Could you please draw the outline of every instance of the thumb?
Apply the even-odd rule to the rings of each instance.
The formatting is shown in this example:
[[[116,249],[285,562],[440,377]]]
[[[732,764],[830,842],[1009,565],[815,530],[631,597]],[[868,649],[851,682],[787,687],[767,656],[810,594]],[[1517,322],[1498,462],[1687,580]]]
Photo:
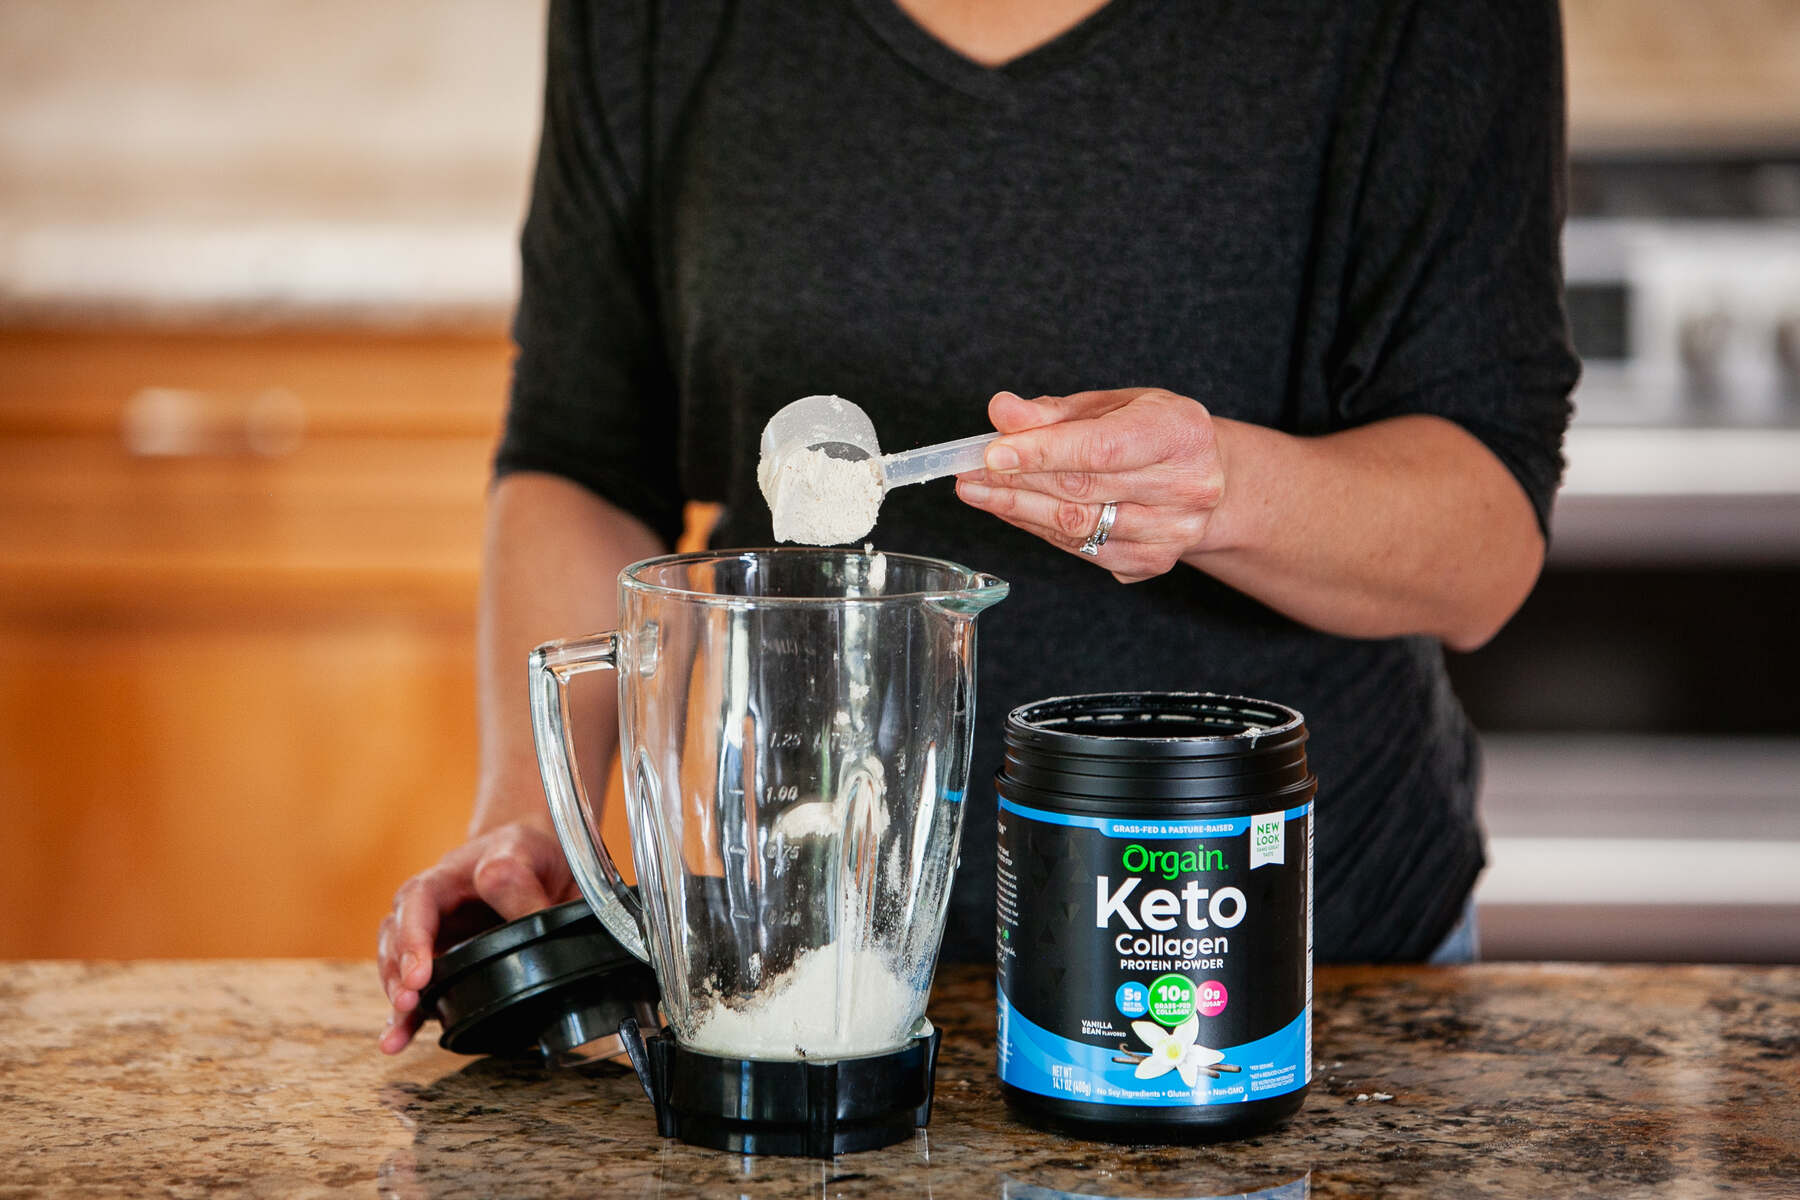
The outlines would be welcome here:
[[[990,401],[988,408],[989,418],[999,432],[1009,434],[1072,419],[1093,418],[1122,407],[1146,389],[1131,388],[1071,393],[1064,396],[1041,396],[1028,400],[1010,391],[999,391]]]
[[[1054,398],[1045,397],[1038,400],[1027,400],[1010,391],[1000,391],[992,398],[988,406],[988,416],[996,430],[1004,434],[1017,432],[1053,423],[1060,418],[1054,406],[1046,402]]]
[[[553,903],[552,891],[560,894],[567,890],[569,868],[555,839],[539,834],[508,839],[482,856],[472,872],[472,881],[479,898],[507,921],[547,908]]]

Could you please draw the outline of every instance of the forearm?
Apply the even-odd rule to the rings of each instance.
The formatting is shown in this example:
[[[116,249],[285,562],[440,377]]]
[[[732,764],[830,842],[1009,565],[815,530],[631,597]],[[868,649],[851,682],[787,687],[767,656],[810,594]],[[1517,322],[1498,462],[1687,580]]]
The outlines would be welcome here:
[[[551,475],[519,473],[502,478],[489,498],[479,612],[477,651],[481,773],[471,835],[521,817],[549,821],[542,798],[529,719],[527,660],[531,649],[547,640],[615,627],[619,572],[630,563],[668,549],[645,525],[578,485]],[[609,764],[616,742],[615,699],[611,688],[596,688],[593,700],[584,699],[584,760]]]
[[[1530,503],[1507,469],[1472,435],[1445,419],[1406,415],[1321,437],[1299,437],[1222,418],[1213,421],[1226,486],[1200,545],[1182,560],[1310,627],[1348,636],[1379,637],[1420,633],[1436,636],[1455,649],[1469,650],[1488,640],[1522,603],[1543,565],[1544,543]]]

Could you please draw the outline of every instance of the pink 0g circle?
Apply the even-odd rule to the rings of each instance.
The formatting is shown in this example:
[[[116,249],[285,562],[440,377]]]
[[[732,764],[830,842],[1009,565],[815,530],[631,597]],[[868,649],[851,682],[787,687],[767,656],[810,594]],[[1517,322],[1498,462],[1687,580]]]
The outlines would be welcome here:
[[[1207,1018],[1219,1015],[1226,1007],[1228,995],[1227,990],[1222,983],[1215,980],[1202,983],[1196,990],[1195,999],[1196,1011]]]

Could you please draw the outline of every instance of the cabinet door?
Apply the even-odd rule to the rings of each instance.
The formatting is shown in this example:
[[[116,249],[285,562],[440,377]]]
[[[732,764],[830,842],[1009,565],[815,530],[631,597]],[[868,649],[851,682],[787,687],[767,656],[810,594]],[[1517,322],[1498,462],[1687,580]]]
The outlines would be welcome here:
[[[455,842],[466,820],[475,769],[468,623],[390,612],[262,615],[253,609],[191,621],[178,614],[85,613],[77,620],[0,620],[0,789],[7,811],[0,890],[16,918],[0,928],[0,956],[368,956],[379,916],[399,879]]]
[[[507,345],[494,337],[254,336],[0,333],[0,807],[0,896],[15,919],[0,926],[0,956],[370,955],[375,924],[399,881],[461,838],[475,780],[473,626],[482,501],[506,381]]]

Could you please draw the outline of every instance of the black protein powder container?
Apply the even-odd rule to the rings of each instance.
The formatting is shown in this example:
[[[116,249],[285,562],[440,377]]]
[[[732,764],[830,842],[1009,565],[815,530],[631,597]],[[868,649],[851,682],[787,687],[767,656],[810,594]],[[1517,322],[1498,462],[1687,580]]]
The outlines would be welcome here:
[[[1278,1124],[1301,1108],[1311,1075],[1313,777],[1307,766],[1305,718],[1294,709],[1261,700],[1202,693],[1116,693],[1055,698],[1019,707],[1007,719],[997,818],[998,1069],[1006,1101],[1026,1121],[1080,1137],[1133,1143],[1212,1141],[1250,1136]]]

